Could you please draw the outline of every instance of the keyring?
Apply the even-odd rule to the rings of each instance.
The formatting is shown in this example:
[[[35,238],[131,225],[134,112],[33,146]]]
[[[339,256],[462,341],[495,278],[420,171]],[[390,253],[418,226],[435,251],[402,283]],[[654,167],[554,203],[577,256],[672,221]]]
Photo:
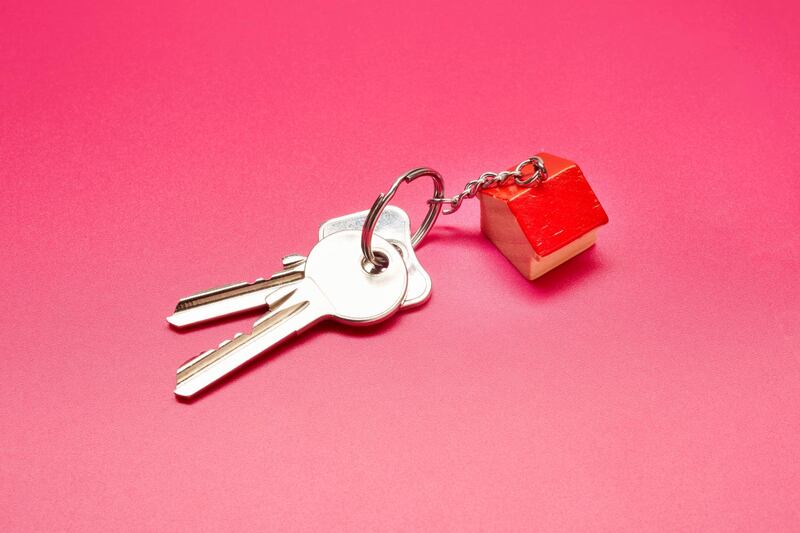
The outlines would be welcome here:
[[[411,170],[397,179],[387,192],[378,196],[371,208],[365,220],[362,231],[361,246],[363,254],[367,261],[379,268],[383,268],[388,265],[385,258],[375,254],[372,248],[372,237],[378,221],[384,209],[396,192],[402,182],[410,183],[420,177],[427,176],[432,178],[434,185],[434,193],[433,197],[435,200],[444,198],[444,184],[443,179],[437,171],[427,167],[422,167]],[[412,245],[415,249],[433,226],[442,209],[442,203],[438,201],[429,202],[429,209],[420,226],[411,239]]]

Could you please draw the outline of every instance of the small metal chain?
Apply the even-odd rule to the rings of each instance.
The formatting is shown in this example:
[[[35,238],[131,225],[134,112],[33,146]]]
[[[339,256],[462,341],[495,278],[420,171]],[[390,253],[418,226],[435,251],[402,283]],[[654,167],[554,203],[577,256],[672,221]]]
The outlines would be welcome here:
[[[414,249],[427,234],[435,223],[439,214],[451,214],[457,211],[465,198],[473,198],[482,190],[492,187],[502,186],[512,177],[518,186],[537,186],[548,179],[548,173],[541,156],[532,156],[518,164],[513,171],[493,172],[485,172],[478,178],[467,183],[462,192],[450,198],[444,197],[444,183],[440,174],[431,168],[423,167],[412,170],[397,178],[387,193],[379,195],[373,204],[366,217],[362,228],[361,243],[362,252],[366,261],[375,267],[377,273],[387,266],[384,259],[372,249],[372,240],[379,217],[402,183],[409,183],[423,176],[430,177],[434,183],[434,196],[427,201],[428,212],[420,227],[413,235],[411,241]],[[525,178],[522,170],[528,165],[533,166],[533,172]],[[443,205],[450,205],[449,210],[443,210]]]
[[[548,176],[546,168],[541,157],[533,156],[517,164],[514,171],[490,172],[485,172],[478,178],[467,182],[462,192],[449,198],[439,198],[435,197],[428,200],[428,204],[449,204],[449,210],[442,210],[442,214],[447,215],[456,212],[460,207],[464,199],[474,198],[479,191],[493,187],[503,186],[512,176],[516,184],[522,186],[537,186],[546,180]],[[534,171],[528,178],[523,178],[522,169],[528,165],[533,165]]]

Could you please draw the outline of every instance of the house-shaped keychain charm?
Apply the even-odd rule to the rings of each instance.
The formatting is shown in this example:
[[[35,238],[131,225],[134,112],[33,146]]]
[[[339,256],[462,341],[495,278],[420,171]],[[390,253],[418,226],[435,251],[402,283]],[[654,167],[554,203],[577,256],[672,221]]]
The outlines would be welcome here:
[[[514,184],[481,190],[480,195],[482,231],[522,274],[529,279],[533,280],[592,246],[596,240],[597,229],[609,221],[606,213],[576,163],[542,152],[540,156],[547,170],[547,180],[530,186],[521,186]],[[523,177],[532,176],[534,169],[529,165],[527,175],[523,170]]]

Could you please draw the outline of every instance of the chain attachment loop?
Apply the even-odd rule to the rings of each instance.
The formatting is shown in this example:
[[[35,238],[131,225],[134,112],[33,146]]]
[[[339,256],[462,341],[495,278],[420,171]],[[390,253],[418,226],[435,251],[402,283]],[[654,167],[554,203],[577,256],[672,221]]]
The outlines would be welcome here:
[[[538,185],[547,180],[548,176],[548,173],[542,158],[538,156],[533,156],[519,163],[515,169],[515,183],[521,186]],[[525,179],[522,179],[522,170],[526,165],[531,165],[534,167],[534,171],[531,176]]]
[[[512,177],[518,186],[537,186],[546,180],[548,176],[544,162],[540,156],[533,156],[519,163],[513,171],[491,172],[485,172],[478,178],[467,182],[462,192],[448,198],[439,198],[435,197],[428,200],[428,204],[448,204],[449,208],[442,211],[442,215],[448,215],[458,211],[464,199],[474,198],[482,190],[503,185]],[[523,168],[531,164],[535,171],[529,176],[524,178]]]

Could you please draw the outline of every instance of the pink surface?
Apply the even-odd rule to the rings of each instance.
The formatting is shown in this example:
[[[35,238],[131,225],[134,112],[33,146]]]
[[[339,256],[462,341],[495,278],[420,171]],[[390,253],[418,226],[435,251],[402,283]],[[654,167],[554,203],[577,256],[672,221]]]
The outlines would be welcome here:
[[[796,2],[572,2],[432,5],[207,3],[6,2],[0,6],[0,153],[3,295],[0,406],[0,530],[574,530],[796,530],[800,521],[800,236],[800,33]],[[179,403],[172,394],[175,368],[183,361],[249,325],[253,316],[180,335],[163,321],[179,297],[208,286],[272,273],[284,253],[308,251],[323,219],[367,208],[398,174],[427,164],[443,172],[450,195],[483,170],[500,170],[541,149],[578,161],[610,216],[597,247],[537,282],[529,283],[479,234],[477,200],[440,223],[417,253],[435,282],[429,304],[365,332],[328,325],[281,349],[194,403]],[[397,196],[418,222],[429,185],[413,184]]]

